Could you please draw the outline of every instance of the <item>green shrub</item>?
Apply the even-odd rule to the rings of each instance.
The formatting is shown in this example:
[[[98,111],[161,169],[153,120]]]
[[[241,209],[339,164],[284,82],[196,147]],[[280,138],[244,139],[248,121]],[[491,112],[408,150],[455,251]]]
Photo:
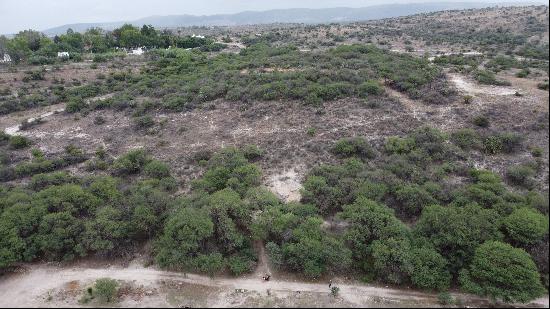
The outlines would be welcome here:
[[[55,186],[64,184],[69,183],[73,181],[73,177],[66,172],[54,172],[56,173],[34,175],[29,183],[29,187],[36,191],[39,191],[51,186]]]
[[[150,115],[146,115],[144,116],[138,117],[134,119],[134,124],[136,127],[136,128],[141,130],[150,128],[154,126],[155,124],[155,120]]]
[[[439,294],[438,295],[438,300],[439,304],[446,306],[453,305],[454,303],[454,299],[450,293],[448,292],[443,292]]]
[[[279,270],[283,267],[284,263],[283,254],[281,249],[276,243],[270,242],[266,244],[266,248],[267,254],[269,258],[270,265]]]
[[[410,152],[416,147],[416,143],[414,139],[409,137],[405,138],[395,137],[391,137],[387,139],[385,146],[385,150],[389,153],[402,154],[406,154]]]
[[[535,264],[528,253],[521,249],[515,248],[507,244],[496,241],[490,241],[485,243],[477,248],[472,262],[467,269],[461,271],[459,279],[462,287],[465,291],[497,300],[501,300],[507,302],[517,302],[526,303],[544,294],[545,290],[541,283],[539,274]]]
[[[455,144],[461,148],[466,150],[475,149],[479,148],[481,146],[481,142],[480,137],[475,130],[469,129],[461,129],[456,131],[451,134],[451,139]]]
[[[412,266],[410,273],[411,281],[415,287],[428,290],[439,291],[449,289],[451,282],[451,275],[448,269],[447,260],[443,257],[434,249],[427,247],[420,248],[413,248],[411,252],[410,262]]]
[[[251,258],[246,256],[240,255],[235,255],[228,258],[228,265],[229,269],[233,275],[238,276],[242,275],[243,274],[248,273],[253,271],[256,264]]]
[[[78,97],[76,98],[72,97],[66,104],[66,109],[65,107],[66,112],[71,113],[76,113],[82,111],[85,107],[86,109],[87,105],[85,101],[82,98]]]
[[[222,271],[225,267],[225,262],[223,256],[219,253],[213,253],[215,254],[200,255],[195,259],[194,264],[197,269],[202,272],[208,274],[213,279],[214,275]]]
[[[432,195],[423,188],[418,185],[414,184],[412,185],[406,185],[401,187],[396,190],[395,195],[395,199],[400,203],[400,207],[404,213],[408,215],[413,217],[418,215],[422,212],[423,208],[435,204],[437,204],[437,200],[432,197]]]
[[[531,73],[529,69],[527,68],[528,69],[523,69],[515,74],[516,77],[521,78],[525,78]]]
[[[138,150],[133,150],[115,160],[112,167],[114,172],[119,175],[127,175],[132,174],[139,173],[144,166],[151,161],[150,157],[147,154],[144,149],[136,149]]]
[[[342,157],[347,158],[354,156],[356,156],[362,159],[373,159],[376,155],[375,151],[365,138],[356,137],[354,138],[342,139],[337,142],[332,148],[332,152]]]
[[[510,132],[506,132],[498,135],[498,136],[501,140],[503,145],[503,151],[506,153],[512,153],[519,149],[523,140],[522,137],[518,134]]]
[[[502,238],[502,234],[499,229],[501,219],[497,212],[491,209],[484,209],[475,203],[471,203],[464,206],[438,206],[434,205],[426,207],[423,211],[421,216],[414,228],[415,235],[423,237],[429,241],[443,257],[445,257],[449,262],[448,266],[452,274],[456,274],[463,266],[469,264],[476,248],[482,243],[488,240],[497,240]]]
[[[96,116],[93,121],[94,125],[102,125],[106,123],[106,119],[102,116]]]
[[[488,118],[484,116],[476,116],[472,121],[474,125],[484,128],[486,128],[490,126],[490,123]]]
[[[262,157],[264,153],[265,152],[258,147],[259,146],[253,145],[247,145],[242,148],[242,150],[243,154],[247,160],[252,161],[256,160]]]
[[[369,250],[372,256],[372,270],[380,280],[387,283],[396,284],[402,284],[408,281],[410,272],[411,272],[413,267],[410,263],[411,255],[411,247],[410,242],[406,239],[400,239],[388,238],[390,239],[379,240],[375,240],[369,248]]]
[[[359,88],[359,92],[361,96],[365,97],[369,95],[381,95],[384,91],[383,87],[381,86],[379,82],[371,80],[370,80],[361,84]]]
[[[489,154],[508,153],[512,153],[518,149],[521,145],[522,139],[518,134],[512,133],[500,133],[502,134],[493,135],[488,137],[483,141],[484,147],[484,151]]]
[[[117,294],[117,289],[118,285],[117,281],[109,278],[103,278],[97,280],[93,288],[93,295],[98,298],[99,301],[105,303],[110,303],[116,300]]]
[[[165,178],[170,176],[170,169],[167,164],[157,160],[152,160],[144,166],[144,173],[148,176],[152,178],[160,179]]]
[[[508,168],[506,174],[507,178],[509,179],[511,183],[516,185],[528,187],[533,187],[533,181],[532,177],[535,175],[535,171],[529,166],[525,165],[517,165]]]
[[[506,234],[514,244],[516,244],[522,247],[526,247],[535,243],[543,239],[548,233],[549,225],[547,216],[545,216],[534,210],[526,208],[519,208],[503,220],[503,226]]]
[[[25,137],[24,136],[20,136],[16,135],[14,136],[10,136],[9,140],[9,144],[12,149],[21,149],[29,147],[31,145],[31,141]]]
[[[0,145],[4,145],[8,143],[9,143],[10,138],[11,136],[6,133],[2,130],[0,130]]]
[[[542,148],[538,147],[533,147],[531,150],[531,152],[532,156],[537,158],[542,157],[543,153],[544,152]]]
[[[489,71],[485,70],[478,70],[474,72],[474,77],[479,83],[484,84],[491,85],[506,86],[510,85],[510,83],[506,81],[498,80],[495,75],[495,74]]]

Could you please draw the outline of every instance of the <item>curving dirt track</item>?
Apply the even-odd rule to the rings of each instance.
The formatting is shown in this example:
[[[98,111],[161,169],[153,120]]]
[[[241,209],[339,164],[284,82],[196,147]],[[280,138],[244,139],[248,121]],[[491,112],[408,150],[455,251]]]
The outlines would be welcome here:
[[[133,264],[127,267],[114,266],[101,268],[89,268],[84,266],[60,267],[43,264],[29,265],[24,271],[10,275],[0,279],[0,307],[66,307],[81,306],[78,301],[83,290],[98,278],[107,277],[131,284],[147,291],[146,295],[139,298],[122,297],[117,306],[130,307],[156,307],[160,306],[175,307],[187,306],[200,307],[248,307],[252,306],[267,307],[273,306],[318,307],[392,307],[400,306],[407,307],[438,307],[436,295],[406,290],[370,286],[357,283],[341,283],[335,279],[335,283],[340,289],[339,297],[331,297],[327,283],[310,283],[286,280],[281,280],[275,276],[270,282],[263,282],[257,274],[241,278],[218,278],[212,279],[203,276],[164,271]],[[467,306],[480,307],[488,305],[486,301],[468,295],[456,294]],[[528,305],[528,307],[548,307],[548,297]],[[175,286],[179,289],[170,289],[169,286]],[[71,288],[75,289],[72,294],[68,292]],[[185,294],[186,290],[194,292]]]

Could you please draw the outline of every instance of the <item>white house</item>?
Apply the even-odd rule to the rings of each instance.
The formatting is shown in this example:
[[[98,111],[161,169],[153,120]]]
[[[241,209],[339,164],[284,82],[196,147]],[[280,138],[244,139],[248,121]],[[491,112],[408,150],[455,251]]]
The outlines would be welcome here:
[[[3,58],[0,58],[0,63],[10,63],[12,61],[10,55],[6,53],[3,56]]]
[[[58,58],[66,59],[70,58],[70,54],[67,52],[58,52],[57,55]]]
[[[142,47],[138,47],[138,48],[130,50],[129,55],[137,55],[135,56],[143,55],[145,51],[144,50]]]
[[[201,35],[196,35],[194,34],[190,37],[194,38],[205,39],[205,36]]]

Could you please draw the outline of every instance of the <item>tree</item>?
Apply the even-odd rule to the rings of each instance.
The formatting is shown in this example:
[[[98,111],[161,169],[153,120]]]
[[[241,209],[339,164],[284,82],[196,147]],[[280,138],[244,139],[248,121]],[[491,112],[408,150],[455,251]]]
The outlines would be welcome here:
[[[82,242],[83,225],[81,221],[73,216],[69,211],[48,214],[43,217],[39,228],[36,240],[40,249],[48,259],[69,261],[77,257],[85,256],[86,252]]]
[[[49,212],[67,212],[71,214],[75,217],[84,217],[89,216],[95,212],[95,210],[102,201],[89,192],[85,191],[81,186],[72,184],[65,184],[58,186],[53,186],[39,192],[34,197],[34,203],[37,204],[43,205],[47,208]]]
[[[36,256],[39,250],[34,239],[33,235],[37,232],[40,221],[46,213],[46,207],[19,202],[3,210],[0,216],[0,268],[4,268],[21,261],[30,261]]]
[[[411,281],[417,288],[441,291],[447,290],[450,286],[451,276],[448,270],[448,263],[445,258],[440,255],[436,250],[428,247],[422,247],[420,248],[413,248],[411,252],[411,269],[410,273]]]
[[[181,208],[175,212],[165,224],[163,233],[156,245],[156,252],[155,261],[162,267],[166,267],[178,269],[185,269],[194,266],[193,260],[201,251],[205,244],[207,239],[213,235],[214,231],[214,224],[207,213],[202,210],[191,208]]]
[[[239,229],[237,224],[242,227],[247,226],[251,221],[251,214],[245,206],[238,193],[230,189],[225,189],[215,193],[210,196],[208,206],[211,218],[216,224],[214,229],[215,237],[217,242],[225,253],[230,253],[241,248],[245,245],[245,239]]]
[[[386,282],[394,284],[402,284],[409,280],[408,278],[413,269],[411,262],[411,247],[410,242],[406,239],[399,239],[390,238],[382,240],[375,240],[369,248],[369,251],[372,258],[372,270],[378,278]]]
[[[287,243],[283,244],[282,249],[285,263],[289,268],[297,271],[301,271],[306,275],[313,278],[318,277],[330,269],[335,270],[344,269],[351,264],[351,252],[344,245],[342,241],[328,234],[321,229],[322,220],[320,218],[310,217],[292,231],[292,239]]]
[[[496,300],[501,300],[507,302],[517,302],[526,303],[542,295],[545,291],[540,281],[540,276],[534,263],[529,254],[522,249],[518,249],[504,243],[496,241],[488,241],[476,249],[474,257],[468,268],[461,271],[459,280],[463,289],[468,292],[483,296],[488,296]]]
[[[343,194],[339,188],[330,185],[325,177],[319,176],[309,176],[304,183],[301,191],[302,197],[302,201],[306,203],[311,203],[317,206],[322,214],[334,213],[340,209],[340,200]]]
[[[350,223],[350,225],[344,237],[350,245],[355,258],[358,259],[364,268],[368,269],[367,261],[369,256],[369,247],[374,240],[385,240],[390,238],[399,239],[406,238],[409,232],[406,226],[395,217],[393,210],[383,205],[363,197],[359,197],[354,204],[344,206],[344,210],[338,216]]]
[[[500,219],[496,211],[482,208],[474,203],[463,207],[450,206],[446,207],[436,205],[425,208],[414,229],[416,235],[426,238],[429,242],[433,244],[437,251],[447,259],[452,273],[456,273],[464,265],[468,264],[476,248],[485,241],[502,239],[502,235],[499,230],[500,223]]]
[[[123,217],[122,212],[118,209],[108,206],[106,206],[98,209],[94,219],[89,219],[84,223],[85,229],[83,237],[87,249],[96,252],[105,254],[111,252],[120,245],[128,238],[128,226],[127,222]]]
[[[213,253],[211,254],[202,254],[195,258],[194,263],[195,266],[198,270],[207,274],[212,278],[213,278],[215,274],[221,271],[225,268],[225,262],[222,254],[218,253]]]
[[[151,159],[143,149],[137,149],[131,151],[120,157],[116,159],[113,165],[113,169],[115,173],[119,175],[134,174],[139,173],[145,165],[149,163]]]
[[[545,235],[548,234],[549,226],[549,221],[548,217],[543,215],[536,211],[528,208],[520,208],[515,210],[507,217],[503,221],[503,227],[507,236],[509,237],[512,242],[520,246],[525,247],[535,243],[544,238]]]
[[[437,200],[433,198],[431,194],[424,189],[418,185],[413,184],[411,185],[406,185],[401,187],[395,192],[396,200],[400,203],[400,207],[404,213],[410,216],[414,217],[421,213],[422,209],[430,205],[436,204]]]

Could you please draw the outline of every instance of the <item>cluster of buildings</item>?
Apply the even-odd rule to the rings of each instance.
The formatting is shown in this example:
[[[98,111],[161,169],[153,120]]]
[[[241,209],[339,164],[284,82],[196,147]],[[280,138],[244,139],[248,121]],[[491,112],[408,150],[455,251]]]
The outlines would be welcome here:
[[[0,63],[11,63],[12,61],[12,60],[9,54],[5,53],[4,53],[3,57],[0,57]]]

